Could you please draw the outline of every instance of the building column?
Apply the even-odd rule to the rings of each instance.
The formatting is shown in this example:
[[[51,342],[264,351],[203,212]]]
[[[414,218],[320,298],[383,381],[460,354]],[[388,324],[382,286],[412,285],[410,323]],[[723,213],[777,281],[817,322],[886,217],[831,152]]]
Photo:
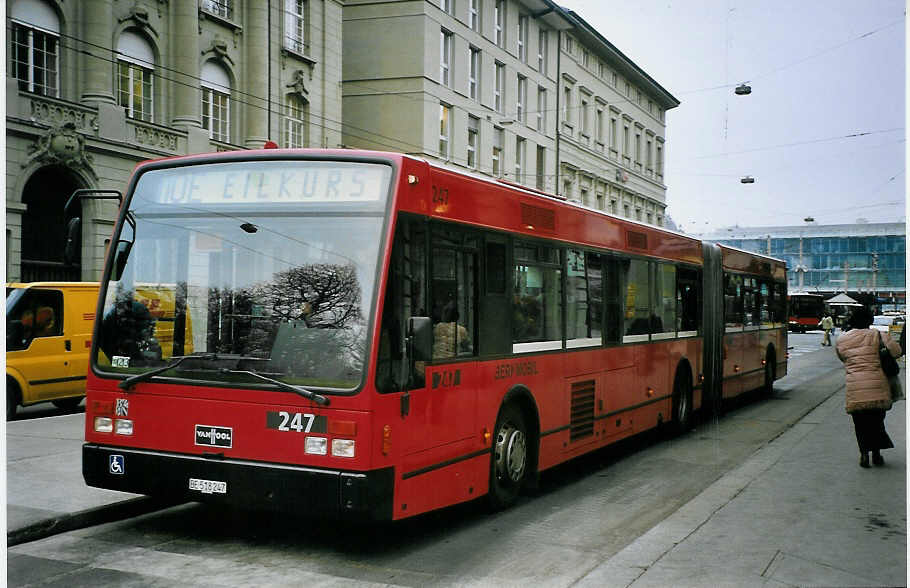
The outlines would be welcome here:
[[[174,104],[174,112],[173,125],[181,129],[201,128],[201,96],[199,88],[200,62],[198,8],[196,2],[190,1],[171,2],[174,58],[173,88]]]
[[[247,105],[245,109],[245,120],[246,124],[244,144],[247,148],[261,148],[269,136],[269,110],[271,106],[270,94],[269,61],[270,42],[268,27],[269,13],[269,2],[246,2],[246,18],[244,24],[244,34],[247,47],[247,62],[243,74],[246,80],[245,86]]]
[[[82,56],[84,81],[82,101],[96,105],[102,103],[114,104],[113,71],[111,61],[115,54],[112,49],[113,17],[112,0],[83,0],[84,14],[84,21],[82,35],[86,42],[82,47],[89,53]]]

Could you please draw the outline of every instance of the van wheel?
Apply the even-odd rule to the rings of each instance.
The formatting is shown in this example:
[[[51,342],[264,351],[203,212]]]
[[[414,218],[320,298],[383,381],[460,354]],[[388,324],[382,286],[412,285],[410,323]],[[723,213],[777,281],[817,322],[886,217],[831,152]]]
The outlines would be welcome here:
[[[82,401],[83,397],[79,396],[80,397],[75,397],[60,399],[52,401],[53,405],[60,409],[67,410],[72,410],[76,408]]]
[[[691,381],[685,369],[681,369],[677,371],[674,385],[672,414],[673,416],[673,432],[676,434],[681,434],[686,432],[692,428],[692,388]]]
[[[8,421],[14,419],[17,410],[18,400],[18,394],[15,386],[8,378],[7,382],[6,403],[6,420]]]
[[[527,428],[523,415],[515,404],[507,404],[500,412],[495,431],[491,460],[489,501],[492,507],[497,510],[510,506],[515,500],[526,478],[528,465],[528,441]]]

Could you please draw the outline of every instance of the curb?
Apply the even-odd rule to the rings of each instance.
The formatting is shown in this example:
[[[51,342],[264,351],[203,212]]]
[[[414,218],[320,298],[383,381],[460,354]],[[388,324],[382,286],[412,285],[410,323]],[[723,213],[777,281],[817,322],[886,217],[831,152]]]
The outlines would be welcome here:
[[[145,514],[180,504],[182,501],[167,500],[144,496],[86,510],[65,514],[28,525],[19,529],[9,531],[7,535],[7,546],[12,547],[22,544],[46,538],[50,536],[83,528],[115,521]]]

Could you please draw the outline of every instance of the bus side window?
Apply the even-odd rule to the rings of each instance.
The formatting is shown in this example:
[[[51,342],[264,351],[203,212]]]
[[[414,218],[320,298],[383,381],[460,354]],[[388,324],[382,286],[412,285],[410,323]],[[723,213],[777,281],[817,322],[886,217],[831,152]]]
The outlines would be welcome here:
[[[513,351],[519,352],[562,348],[562,277],[560,251],[553,247],[528,243],[515,243],[513,249],[514,262],[513,281],[512,330]]]
[[[432,282],[431,286],[432,306],[431,317],[433,324],[433,352],[433,361],[474,355],[477,330],[476,319],[477,257],[477,238],[472,234],[437,224],[432,231]]]
[[[394,392],[423,387],[423,364],[405,365],[404,335],[408,319],[414,316],[427,316],[426,279],[426,232],[422,223],[401,217],[396,231],[386,284],[376,372],[376,386],[380,393]]]
[[[511,320],[511,300],[508,281],[509,274],[508,239],[504,235],[486,234],[484,240],[484,283],[482,287],[483,295],[479,297],[478,304],[479,313],[477,345],[478,355],[499,355],[512,353]]]
[[[621,271],[625,277],[625,286],[623,320],[623,342],[636,342],[649,340],[649,334],[651,330],[650,288],[649,276],[650,270],[648,261],[636,259],[622,259],[621,264]]]
[[[724,307],[726,328],[727,332],[743,330],[743,297],[742,276],[724,272]]]
[[[677,326],[680,336],[692,336],[698,333],[700,326],[700,315],[701,309],[699,293],[700,280],[697,271],[680,267],[677,272]]]
[[[621,343],[623,335],[625,283],[625,265],[627,260],[623,260],[607,256],[601,256],[603,262],[605,315],[604,320],[605,343]]]

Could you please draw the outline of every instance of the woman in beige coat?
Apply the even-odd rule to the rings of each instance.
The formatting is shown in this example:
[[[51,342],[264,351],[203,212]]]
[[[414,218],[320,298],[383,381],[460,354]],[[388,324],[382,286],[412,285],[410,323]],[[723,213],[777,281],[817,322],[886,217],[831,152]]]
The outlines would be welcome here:
[[[839,337],[836,346],[837,355],[846,367],[846,412],[852,416],[861,457],[859,466],[869,468],[869,454],[871,450],[873,464],[884,465],[880,450],[894,447],[884,427],[885,412],[891,408],[892,401],[888,381],[882,369],[879,354],[880,341],[884,343],[892,356],[897,357],[902,354],[899,345],[891,339],[889,335],[869,328],[873,321],[873,315],[869,309],[862,307],[854,311],[849,321],[850,330]]]

